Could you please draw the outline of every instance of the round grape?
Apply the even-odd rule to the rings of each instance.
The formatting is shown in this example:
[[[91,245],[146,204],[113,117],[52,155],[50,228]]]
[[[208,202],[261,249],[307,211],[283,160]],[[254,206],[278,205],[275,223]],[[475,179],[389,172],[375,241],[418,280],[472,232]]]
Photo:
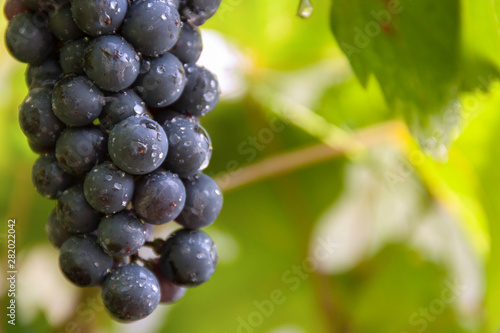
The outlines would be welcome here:
[[[62,121],[69,126],[81,126],[90,125],[99,116],[104,104],[104,97],[101,91],[95,86],[91,80],[83,76],[67,75],[56,83],[52,98],[52,105],[55,115]]]
[[[99,285],[104,279],[106,275],[113,267],[113,258],[106,254],[98,244],[95,236],[74,236],[65,241],[60,250],[59,259],[59,264],[62,271],[68,280],[79,287],[90,287]]]
[[[165,53],[174,46],[178,39],[181,23],[179,14],[176,8],[161,0],[147,0],[136,2],[130,7],[122,27],[122,35],[140,52],[145,56],[156,57]]]
[[[166,121],[162,125],[169,141],[169,151],[166,159],[164,163],[164,167],[172,172],[177,173],[182,177],[188,177],[204,169],[208,166],[212,153],[212,147],[210,137],[204,128],[195,120],[191,118],[178,116]]]
[[[64,229],[63,225],[59,222],[57,218],[56,209],[54,208],[49,215],[45,227],[45,231],[50,242],[53,246],[59,249],[66,240],[75,235]]]
[[[82,185],[76,185],[66,190],[59,198],[56,206],[57,216],[58,219],[65,229],[76,234],[89,234],[97,228],[100,218],[99,213],[92,208],[86,201]]]
[[[145,268],[134,264],[119,267],[111,272],[106,278],[103,284],[102,291],[102,300],[109,314],[118,320],[128,322],[138,320],[144,318],[154,311],[158,304],[161,296],[159,284],[152,272]]]
[[[188,229],[198,229],[206,227],[212,224],[218,217],[222,208],[223,200],[222,193],[217,183],[210,177],[204,174],[201,174],[184,180],[186,192],[186,203],[182,212],[176,219],[177,222]]]
[[[81,38],[85,36],[84,32],[77,26],[72,17],[71,10],[71,3],[66,3],[62,5],[55,5],[49,13],[48,23],[51,31],[59,40],[64,41],[68,41],[75,40]]]
[[[26,83],[28,88],[32,89],[46,87],[53,87],[58,80],[62,77],[63,73],[58,61],[57,62],[57,58],[51,57],[39,65],[28,65],[25,74]]]
[[[184,23],[181,29],[178,41],[175,45],[169,52],[176,56],[179,60],[185,64],[195,64],[198,60],[202,52],[203,46],[201,34],[199,28],[188,23]]]
[[[38,88],[30,91],[25,99],[19,108],[19,122],[23,133],[27,136],[30,141],[43,146],[53,147],[65,126],[55,115],[52,109],[51,100],[52,89],[48,88]]]
[[[106,97],[107,101],[102,110],[100,117],[99,117],[101,125],[103,125],[105,129],[111,131],[115,125],[131,116],[138,115],[144,115],[146,112],[145,104],[137,94],[132,90],[126,90]]]
[[[177,111],[190,114],[199,117],[204,116],[213,110],[217,104],[219,99],[219,88],[217,78],[209,71],[202,67],[194,65],[186,65],[186,74],[187,82],[184,90],[180,98],[170,107]]]
[[[192,287],[198,286],[209,280],[215,271],[217,264],[217,251],[215,245],[210,237],[203,232],[198,230],[194,231],[192,230],[183,229],[173,232],[165,243],[161,251],[160,264],[161,271],[166,278],[176,284],[181,286]]]
[[[43,196],[49,199],[57,199],[62,193],[62,192],[72,185],[74,181],[73,177],[64,172],[57,162],[55,154],[51,152],[40,156],[35,162],[32,169],[32,181],[36,190]]]
[[[151,61],[149,70],[145,73],[141,74],[135,84],[138,93],[148,106],[155,108],[163,108],[175,102],[181,95],[186,84],[185,73],[182,63],[172,54],[167,53],[160,57]]]
[[[103,36],[92,41],[84,52],[84,69],[88,77],[92,80],[102,89],[107,91],[116,92],[127,88],[134,83],[139,73],[140,67],[139,57],[132,46],[121,37],[117,36]]]
[[[199,26],[203,24],[216,13],[220,5],[221,0],[185,0],[180,3],[181,8],[179,9],[183,17],[189,22],[195,25]]]
[[[123,257],[135,254],[144,244],[146,240],[146,227],[144,223],[133,215],[131,212],[125,211],[119,213],[102,219],[98,227],[98,239],[101,246],[105,252],[112,256],[119,257]]]
[[[70,74],[85,75],[85,72],[83,68],[83,57],[84,51],[88,45],[88,40],[84,38],[70,42],[63,45],[60,50],[60,57],[59,59],[62,70],[65,74]]]
[[[140,175],[149,173],[157,169],[165,160],[168,150],[168,141],[162,127],[153,120],[143,116],[132,116],[117,124],[110,133],[109,140],[109,151],[111,158],[116,165],[124,171],[134,175]]]
[[[142,177],[137,182],[133,200],[133,204],[137,215],[147,223],[158,225],[164,224],[173,220],[178,216],[184,207],[186,195],[184,186],[178,175],[162,170],[161,169]]]
[[[53,36],[40,15],[28,12],[24,12],[15,16],[10,20],[6,31],[5,40],[7,48],[13,57],[21,62],[33,64],[38,64],[43,62],[50,54],[55,44]]]
[[[72,16],[77,25],[86,33],[92,36],[97,36],[110,34],[114,34],[121,25],[127,12],[128,3],[127,0],[72,0],[71,6]]]
[[[118,169],[115,165],[110,162],[105,162],[91,169],[86,176],[84,184],[84,192],[88,203],[96,210],[102,213],[109,214],[118,212],[126,208],[132,198],[134,190],[134,180],[132,176]]]
[[[107,150],[107,138],[104,133],[95,127],[83,127],[81,128],[66,128],[60,136],[56,144],[56,157],[58,162],[65,172],[74,175],[81,175],[91,170],[97,164],[101,163],[105,158]]]

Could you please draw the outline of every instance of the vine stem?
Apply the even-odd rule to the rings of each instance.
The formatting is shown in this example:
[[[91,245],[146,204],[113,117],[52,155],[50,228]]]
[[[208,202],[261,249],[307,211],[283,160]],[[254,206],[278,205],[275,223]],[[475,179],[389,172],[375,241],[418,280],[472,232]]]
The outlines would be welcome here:
[[[319,163],[324,162],[345,155],[354,154],[379,145],[389,143],[398,145],[402,142],[401,138],[407,136],[407,130],[405,125],[400,121],[390,121],[371,126],[361,130],[353,134],[334,147],[326,143],[321,143],[290,152],[286,152],[231,172],[220,178],[216,179],[224,193],[241,187],[279,175],[286,174]]]

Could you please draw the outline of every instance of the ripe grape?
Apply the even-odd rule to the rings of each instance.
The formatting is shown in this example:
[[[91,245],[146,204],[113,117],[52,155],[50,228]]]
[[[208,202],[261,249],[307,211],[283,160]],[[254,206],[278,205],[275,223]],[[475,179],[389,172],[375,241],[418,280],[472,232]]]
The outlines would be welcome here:
[[[36,190],[43,196],[49,199],[57,199],[62,193],[65,190],[73,184],[74,178],[70,175],[64,172],[57,162],[56,155],[52,152],[40,156],[35,162],[32,169],[32,181]]]
[[[24,12],[15,16],[10,20],[6,31],[5,40],[7,48],[13,57],[22,62],[33,64],[38,64],[43,62],[49,55],[55,45],[54,39],[43,18],[39,15],[28,12]]]
[[[149,315],[157,306],[161,297],[159,284],[152,272],[145,268],[134,264],[119,267],[112,271],[106,278],[102,287],[102,299],[106,309],[111,316],[121,321],[129,322],[141,319]]]
[[[134,207],[138,216],[146,222],[151,224],[158,225],[164,224],[173,220],[179,215],[183,208],[185,203],[186,195],[184,186],[180,178],[175,174],[161,169],[140,178],[137,182],[133,202]]]
[[[98,285],[102,282],[106,274],[112,269],[113,263],[113,258],[106,254],[98,244],[95,236],[91,235],[89,236],[73,236],[64,242],[60,249],[59,260],[60,267],[66,278],[74,284],[81,287],[90,287]]]
[[[146,0],[142,1],[137,1],[133,3],[128,12],[122,27],[122,35],[140,52],[145,56],[156,57],[165,53],[174,46],[178,39],[181,23],[179,14],[176,8],[161,0]]]
[[[182,64],[173,54],[167,53],[162,56],[151,61],[148,71],[140,75],[135,85],[136,90],[139,95],[149,107],[156,108],[163,108],[175,102],[181,95],[186,84],[185,72]]]
[[[167,279],[180,286],[193,287],[201,285],[210,279],[214,272],[217,264],[217,251],[215,245],[210,237],[203,232],[198,230],[194,231],[192,230],[182,229],[173,233],[166,241],[161,251],[160,264],[161,271]]]
[[[84,76],[67,75],[56,83],[52,97],[52,105],[54,112],[59,119],[69,126],[81,126],[90,125],[100,114],[105,101],[102,92],[95,86],[93,82]]]
[[[92,208],[88,203],[85,198],[83,187],[82,185],[75,185],[62,193],[58,200],[56,207],[57,214],[57,218],[67,231],[77,234],[89,234],[97,228],[100,218],[99,213]]]
[[[117,92],[127,88],[134,83],[139,73],[140,66],[139,57],[133,47],[121,37],[117,36],[105,36],[94,39],[84,51],[84,68],[85,72],[90,79],[94,81],[97,86],[106,91]]]
[[[129,211],[124,211],[117,214],[103,218],[98,227],[98,241],[105,252],[112,256],[119,257],[129,256],[135,254],[144,244],[146,240],[146,227],[144,223],[136,217]]]
[[[134,180],[132,176],[120,170],[112,162],[105,162],[97,166],[87,173],[84,184],[84,192],[88,203],[97,211],[108,214],[116,213],[124,209],[130,202],[132,198],[134,190]]]
[[[191,229],[198,229],[206,227],[212,224],[218,217],[222,208],[223,200],[222,193],[217,183],[210,177],[204,174],[200,174],[185,180],[184,181],[186,192],[186,203],[182,212],[176,219],[177,222],[186,228]]]
[[[162,164],[166,157],[168,150],[168,141],[162,127],[153,120],[143,116],[132,116],[115,125],[109,136],[109,151],[111,158],[116,165],[124,171],[134,175],[141,175],[149,173],[155,170]]]

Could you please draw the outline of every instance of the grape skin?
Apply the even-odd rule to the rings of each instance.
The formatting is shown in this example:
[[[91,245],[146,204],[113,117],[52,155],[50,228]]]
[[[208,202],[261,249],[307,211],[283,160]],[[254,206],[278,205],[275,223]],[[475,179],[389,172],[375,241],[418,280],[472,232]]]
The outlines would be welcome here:
[[[176,218],[176,222],[189,229],[200,229],[211,225],[218,217],[222,209],[223,201],[222,193],[217,183],[210,177],[204,174],[200,174],[183,181],[186,189],[186,203],[183,210],[180,215]]]
[[[104,90],[112,92],[118,92],[131,86],[134,82],[139,74],[140,64],[138,55],[132,46],[121,37],[117,36],[104,36],[93,40],[84,51],[84,70],[88,77],[98,86]]]
[[[31,142],[44,146],[52,147],[55,145],[60,133],[65,129],[65,124],[60,121],[53,112],[51,103],[52,89],[50,88],[38,88],[30,91],[25,99],[19,108],[19,121],[21,129]]]
[[[105,252],[112,256],[119,257],[129,256],[135,254],[144,244],[146,240],[146,226],[141,220],[134,216],[132,212],[128,211],[124,211],[117,214],[103,218],[98,227],[98,239],[101,246]]]
[[[43,196],[49,199],[57,199],[62,193],[65,190],[73,184],[74,180],[72,176],[65,173],[58,163],[54,153],[52,152],[40,156],[35,162],[32,169],[32,181],[36,190]]]
[[[135,89],[139,95],[149,107],[156,108],[163,108],[175,102],[181,95],[186,85],[185,71],[181,62],[172,54],[167,53],[162,56],[151,61],[149,71],[140,75],[135,85]]]
[[[120,267],[112,271],[103,283],[101,296],[107,312],[113,317],[121,321],[128,322],[139,320],[149,315],[157,306],[160,300],[161,295],[158,281],[151,271],[143,267],[133,264]]]
[[[133,204],[136,211],[137,215],[147,223],[158,225],[167,223],[175,219],[180,213],[184,207],[186,195],[184,185],[177,175],[161,169],[142,177],[137,181],[134,195]]]
[[[141,175],[149,173],[155,170],[162,164],[166,157],[168,150],[168,141],[165,133],[162,127],[153,120],[143,116],[134,116],[126,119],[116,125],[110,133],[109,140],[109,152],[112,160],[120,169],[133,175]]]
[[[13,57],[22,62],[32,64],[38,64],[43,62],[50,54],[55,45],[54,38],[45,23],[39,24],[44,21],[39,15],[28,12],[24,12],[13,17],[9,22],[5,36],[5,40],[7,48]]]
[[[65,241],[61,247],[59,257],[60,268],[68,280],[79,287],[90,287],[99,285],[104,279],[106,274],[112,269],[113,263],[113,259],[103,251],[98,244],[95,236],[74,236]]]
[[[161,251],[160,264],[161,271],[167,279],[178,285],[188,287],[195,287],[204,283],[210,279],[214,272],[217,265],[217,251],[215,245],[210,237],[202,231],[196,230],[181,229],[171,234],[165,243]]]
[[[122,27],[122,35],[140,52],[145,56],[153,57],[157,57],[165,53],[174,46],[178,39],[181,25],[180,16],[176,8],[161,0],[146,0],[136,2],[130,7]]]
[[[100,218],[99,213],[92,208],[86,201],[82,185],[76,185],[63,192],[63,193],[59,198],[56,206],[57,218],[64,228],[70,232],[77,234],[88,234],[92,232],[97,228]]]
[[[120,170],[110,162],[105,162],[97,166],[87,173],[84,183],[84,193],[88,203],[96,210],[102,213],[109,214],[116,213],[123,210],[130,202],[132,198],[134,190],[134,180],[132,176]]]

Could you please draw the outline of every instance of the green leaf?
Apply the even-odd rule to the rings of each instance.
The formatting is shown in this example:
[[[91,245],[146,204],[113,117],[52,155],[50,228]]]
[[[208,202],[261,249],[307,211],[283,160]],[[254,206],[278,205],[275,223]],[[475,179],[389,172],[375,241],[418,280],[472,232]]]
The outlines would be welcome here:
[[[459,0],[451,0],[435,1],[431,0],[411,1],[337,0],[333,2],[331,17],[331,26],[340,46],[349,58],[354,70],[365,86],[371,73],[378,79],[387,98],[393,104],[399,102],[412,103],[423,110],[427,107],[442,106],[448,101],[458,73],[458,61],[460,21]]]

